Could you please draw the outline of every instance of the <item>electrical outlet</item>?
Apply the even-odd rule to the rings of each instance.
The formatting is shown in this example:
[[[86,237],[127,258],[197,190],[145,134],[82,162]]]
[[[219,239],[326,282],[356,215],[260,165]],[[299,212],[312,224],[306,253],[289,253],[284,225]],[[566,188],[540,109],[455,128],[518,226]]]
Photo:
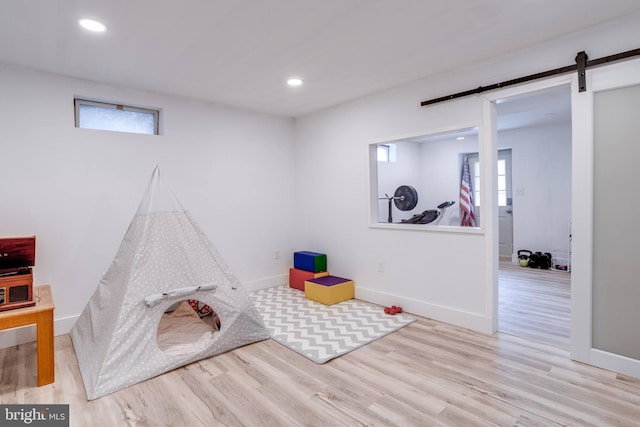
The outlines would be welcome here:
[[[385,265],[383,260],[378,260],[377,265],[377,271],[381,273],[385,271]]]
[[[280,258],[280,251],[278,250],[274,250],[273,255],[273,259],[275,260],[279,260]]]

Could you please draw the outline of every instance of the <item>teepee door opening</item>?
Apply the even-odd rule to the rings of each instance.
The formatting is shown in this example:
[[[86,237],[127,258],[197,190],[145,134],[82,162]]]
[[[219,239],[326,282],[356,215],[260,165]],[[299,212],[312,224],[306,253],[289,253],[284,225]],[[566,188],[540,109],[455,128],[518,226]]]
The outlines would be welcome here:
[[[164,353],[175,356],[185,356],[202,350],[211,344],[220,328],[220,323],[216,313],[207,305],[197,300],[182,300],[171,307],[161,315],[156,332],[156,339],[159,349]]]

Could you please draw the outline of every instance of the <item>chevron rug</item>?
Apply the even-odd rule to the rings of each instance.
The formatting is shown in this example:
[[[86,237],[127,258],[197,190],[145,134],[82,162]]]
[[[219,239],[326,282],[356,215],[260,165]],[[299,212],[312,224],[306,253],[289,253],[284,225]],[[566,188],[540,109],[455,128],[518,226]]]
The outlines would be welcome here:
[[[274,340],[319,364],[324,363],[374,341],[415,321],[413,317],[403,314],[390,315],[384,314],[382,307],[370,304],[354,299],[330,306],[307,300],[303,292],[284,285],[251,292],[250,297],[262,317]]]

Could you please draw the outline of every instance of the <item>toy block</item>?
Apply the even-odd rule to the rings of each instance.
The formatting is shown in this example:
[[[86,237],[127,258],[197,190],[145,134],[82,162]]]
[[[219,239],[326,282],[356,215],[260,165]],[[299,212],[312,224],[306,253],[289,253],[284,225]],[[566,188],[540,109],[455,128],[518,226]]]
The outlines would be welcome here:
[[[297,252],[294,252],[294,268],[314,272],[319,272],[327,270],[327,258],[325,254],[318,253],[306,251],[301,251]]]
[[[312,279],[305,281],[305,297],[310,300],[318,302],[327,305],[331,305],[354,298],[354,283],[352,280],[329,275],[323,277]]]
[[[303,291],[305,290],[305,281],[308,280],[321,277],[327,276],[330,274],[326,271],[318,272],[316,273],[304,270],[294,268],[290,268],[289,281],[290,287]]]

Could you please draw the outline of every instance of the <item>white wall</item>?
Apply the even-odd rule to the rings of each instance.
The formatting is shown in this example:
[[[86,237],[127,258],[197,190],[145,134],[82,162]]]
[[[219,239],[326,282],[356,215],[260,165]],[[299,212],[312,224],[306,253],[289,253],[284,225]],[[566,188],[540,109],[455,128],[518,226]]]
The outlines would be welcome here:
[[[493,249],[497,231],[484,213],[494,218],[494,212],[483,206],[483,221],[489,228],[479,233],[435,230],[418,232],[411,229],[395,230],[382,227],[369,228],[370,203],[369,198],[368,144],[409,135],[425,134],[482,125],[481,96],[473,96],[422,108],[421,101],[574,63],[576,53],[585,49],[591,59],[637,48],[640,35],[640,16],[635,15],[510,54],[418,81],[307,116],[296,121],[296,149],[298,185],[297,198],[300,235],[305,236],[308,248],[328,253],[329,269],[334,273],[355,279],[357,296],[382,304],[404,304],[408,311],[482,331],[492,332],[494,326],[495,284],[497,280],[491,271],[497,263],[497,250]],[[486,140],[487,133],[481,130],[480,152],[497,148]],[[384,274],[376,271],[380,260],[385,264]],[[491,184],[490,176],[483,175],[484,183]],[[348,202],[335,196],[346,195]],[[312,187],[313,192],[303,190]]]
[[[514,253],[521,249],[553,253],[553,264],[568,264],[569,242],[571,214],[571,123],[560,125],[522,128],[498,133],[498,143],[500,148],[512,148],[513,223],[513,231]],[[516,187],[524,190],[523,195],[516,192]]]
[[[369,143],[398,139],[403,135],[421,135],[478,126],[481,120],[480,100],[474,97],[429,108],[419,107],[420,99],[428,90],[415,84],[315,114],[297,121],[297,144],[298,180],[313,190],[300,189],[297,194],[301,235],[307,237],[306,244],[309,249],[327,253],[329,270],[332,274],[355,279],[357,297],[382,304],[402,305],[407,311],[489,331],[489,319],[486,315],[485,291],[477,276],[483,277],[486,263],[484,248],[485,236],[479,233],[412,232],[408,229],[396,230],[369,228]],[[378,272],[379,260],[384,264],[385,272]],[[346,199],[334,196],[349,195]]]
[[[256,113],[37,72],[0,64],[0,199],[0,236],[37,235],[35,284],[51,283],[55,303],[56,333],[66,333],[84,307],[113,258],[141,199],[155,164],[160,163],[162,176],[171,186],[183,206],[191,212],[242,282],[253,288],[285,283],[291,252],[297,247],[292,227],[294,204],[294,131],[292,119]],[[74,127],[73,103],[74,95],[161,108],[163,135],[155,136],[78,129]],[[0,347],[25,339],[33,332],[17,330],[13,337],[10,331],[1,335]],[[280,250],[281,259],[274,260],[274,250]]]

